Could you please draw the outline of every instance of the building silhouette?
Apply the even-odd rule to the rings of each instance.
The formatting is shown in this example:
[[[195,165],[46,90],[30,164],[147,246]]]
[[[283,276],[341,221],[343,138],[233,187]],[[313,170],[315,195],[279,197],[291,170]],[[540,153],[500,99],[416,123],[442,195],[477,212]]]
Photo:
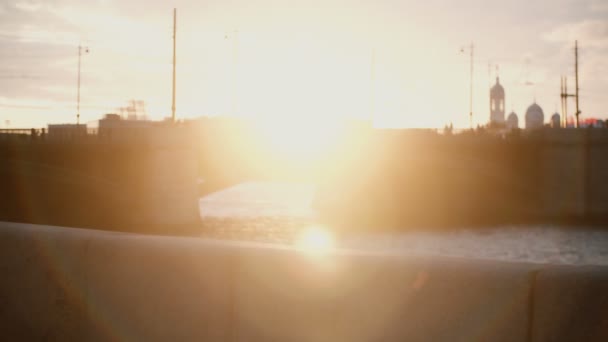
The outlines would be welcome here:
[[[505,121],[505,93],[504,88],[500,84],[498,76],[496,79],[496,83],[490,90],[490,124],[503,124]]]
[[[48,138],[55,140],[71,140],[86,137],[87,135],[87,126],[84,124],[48,124]]]
[[[516,113],[512,111],[508,116],[506,124],[508,129],[515,129],[519,128],[519,122],[518,117]]]
[[[560,113],[556,113],[552,115],[551,120],[551,127],[554,128],[560,128],[561,126],[561,116],[558,114]]]
[[[544,119],[544,113],[541,107],[535,102],[529,106],[526,112],[525,117],[525,129],[535,129],[543,127]]]

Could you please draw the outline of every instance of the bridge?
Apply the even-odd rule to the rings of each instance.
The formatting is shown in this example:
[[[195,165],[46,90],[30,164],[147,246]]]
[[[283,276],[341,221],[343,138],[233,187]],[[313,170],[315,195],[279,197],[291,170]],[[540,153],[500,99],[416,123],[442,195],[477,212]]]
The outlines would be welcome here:
[[[134,229],[166,229],[170,226],[195,226],[198,221],[198,197],[244,181],[258,179],[307,179],[319,183],[319,195],[316,204],[324,220],[351,226],[355,223],[373,224],[422,226],[477,225],[538,222],[575,223],[608,223],[608,185],[603,179],[608,170],[608,129],[547,129],[515,136],[501,137],[471,133],[445,136],[431,131],[354,129],[344,131],[335,144],[315,159],[301,163],[277,154],[261,137],[240,123],[218,121],[198,126],[166,123],[120,134],[102,133],[55,140],[52,135],[0,134],[0,178],[4,195],[0,201],[0,220],[117,230]]]

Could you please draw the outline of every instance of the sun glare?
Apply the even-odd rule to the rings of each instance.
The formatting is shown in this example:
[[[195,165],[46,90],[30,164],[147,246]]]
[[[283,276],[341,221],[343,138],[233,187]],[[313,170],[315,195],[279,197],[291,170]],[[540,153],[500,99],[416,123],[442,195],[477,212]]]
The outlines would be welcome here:
[[[321,227],[315,226],[307,229],[300,235],[295,245],[300,249],[308,253],[315,255],[320,255],[325,254],[334,248],[334,240],[332,235],[326,230]]]
[[[340,128],[339,124],[327,121],[315,120],[297,120],[291,121],[274,119],[259,122],[257,126],[265,140],[271,145],[275,152],[286,158],[296,161],[308,161],[322,157],[324,153],[330,150],[337,141],[340,133]]]

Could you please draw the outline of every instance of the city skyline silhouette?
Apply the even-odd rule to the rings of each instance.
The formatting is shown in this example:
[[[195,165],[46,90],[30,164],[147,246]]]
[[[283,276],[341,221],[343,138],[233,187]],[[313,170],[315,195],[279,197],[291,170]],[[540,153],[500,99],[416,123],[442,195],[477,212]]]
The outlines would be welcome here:
[[[177,117],[182,119],[201,116],[234,115],[251,118],[311,118],[315,119],[366,118],[373,112],[375,122],[381,127],[441,127],[450,122],[460,128],[469,127],[469,57],[459,51],[471,43],[475,43],[473,125],[486,124],[489,116],[488,93],[500,65],[499,75],[507,93],[506,112],[515,111],[520,117],[535,99],[549,114],[560,110],[559,85],[561,76],[568,76],[572,86],[574,75],[572,56],[573,41],[579,38],[581,49],[581,100],[584,116],[606,118],[606,100],[601,96],[608,83],[606,76],[605,3],[593,0],[581,2],[568,1],[528,3],[522,1],[489,3],[473,0],[457,5],[444,1],[391,3],[312,2],[295,7],[270,1],[196,4],[190,1],[179,1],[177,85]],[[171,90],[172,8],[160,3],[77,2],[59,1],[53,3],[4,1],[0,7],[0,39],[4,47],[0,72],[0,118],[3,126],[8,119],[11,127],[41,127],[49,123],[73,123],[76,109],[77,48],[79,44],[91,48],[91,53],[82,56],[82,121],[86,123],[97,119],[133,98],[146,101],[151,118],[158,120],[171,115]]]

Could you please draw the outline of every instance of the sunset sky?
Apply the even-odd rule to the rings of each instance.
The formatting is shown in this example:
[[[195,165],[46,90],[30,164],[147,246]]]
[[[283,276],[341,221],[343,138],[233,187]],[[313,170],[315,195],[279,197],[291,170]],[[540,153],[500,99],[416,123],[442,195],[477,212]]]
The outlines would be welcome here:
[[[376,125],[395,127],[440,127],[450,122],[459,128],[468,126],[469,57],[459,51],[473,41],[475,45],[474,123],[487,123],[489,116],[488,88],[495,82],[497,64],[501,81],[505,88],[507,113],[513,110],[522,118],[526,108],[535,100],[543,107],[546,119],[559,108],[560,75],[568,75],[570,90],[574,88],[573,44],[579,39],[581,104],[584,117],[608,118],[608,0],[535,0],[487,1],[483,0],[369,1],[313,0],[301,1],[255,0],[160,1],[0,0],[0,128],[10,119],[10,127],[42,127],[47,123],[76,122],[77,47],[80,41],[91,49],[82,59],[81,122],[91,122],[133,99],[145,100],[151,118],[159,119],[171,114],[172,9],[178,8],[178,86],[177,113],[180,118],[232,114],[250,118],[311,117],[318,119],[365,118],[373,112]]]

